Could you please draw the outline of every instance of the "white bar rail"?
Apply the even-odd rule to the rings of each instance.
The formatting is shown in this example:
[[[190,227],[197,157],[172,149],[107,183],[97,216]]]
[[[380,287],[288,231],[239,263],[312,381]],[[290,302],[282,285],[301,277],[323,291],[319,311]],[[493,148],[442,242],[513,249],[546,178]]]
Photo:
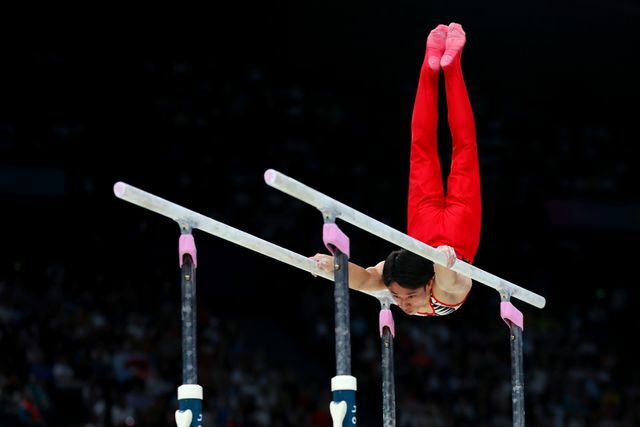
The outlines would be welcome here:
[[[325,217],[339,218],[353,225],[394,244],[424,257],[438,264],[446,266],[446,256],[435,248],[396,230],[379,221],[372,218],[309,187],[273,169],[268,169],[264,175],[265,182],[270,186],[277,189],[319,209]],[[513,297],[539,308],[543,308],[546,302],[545,298],[539,295],[463,261],[458,259],[451,269],[497,290],[503,298]]]
[[[317,268],[316,262],[304,256],[237,229],[188,209],[162,198],[122,182],[118,182],[113,186],[114,193],[118,198],[147,209],[174,220],[181,226],[187,226],[193,229],[197,229],[257,252],[326,279],[334,281],[333,274]],[[394,303],[389,291],[364,292],[384,302]]]

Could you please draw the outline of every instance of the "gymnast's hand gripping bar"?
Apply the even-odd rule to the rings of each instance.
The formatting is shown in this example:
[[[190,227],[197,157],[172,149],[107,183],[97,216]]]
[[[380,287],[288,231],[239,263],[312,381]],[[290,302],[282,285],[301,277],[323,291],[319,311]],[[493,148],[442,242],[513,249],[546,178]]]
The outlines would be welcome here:
[[[265,182],[269,185],[306,203],[319,209],[323,215],[338,218],[383,239],[426,258],[433,262],[446,267],[446,255],[434,248],[386,225],[295,180],[273,169],[268,169],[264,175]],[[545,298],[519,286],[458,259],[450,269],[497,290],[503,296],[511,296],[539,308],[543,308],[546,302]]]

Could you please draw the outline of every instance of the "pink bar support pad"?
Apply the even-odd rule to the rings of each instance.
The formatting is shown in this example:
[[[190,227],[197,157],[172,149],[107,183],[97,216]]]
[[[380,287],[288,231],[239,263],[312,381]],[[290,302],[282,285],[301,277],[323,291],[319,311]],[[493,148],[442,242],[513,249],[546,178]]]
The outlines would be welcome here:
[[[389,328],[391,334],[395,339],[395,332],[394,321],[392,313],[390,309],[381,309],[379,315],[379,320],[380,336],[383,337],[383,331],[385,326]]]
[[[328,250],[334,255],[334,248],[338,249],[349,258],[350,257],[349,242],[349,238],[339,229],[335,223],[325,223],[323,226],[323,240]]]
[[[500,305],[500,313],[503,320],[510,326],[509,321],[519,327],[523,330],[523,315],[511,302],[507,301],[502,301]]]
[[[194,266],[197,267],[197,252],[194,239],[192,234],[181,234],[179,241],[179,263],[180,267],[182,267],[185,253],[191,256]]]

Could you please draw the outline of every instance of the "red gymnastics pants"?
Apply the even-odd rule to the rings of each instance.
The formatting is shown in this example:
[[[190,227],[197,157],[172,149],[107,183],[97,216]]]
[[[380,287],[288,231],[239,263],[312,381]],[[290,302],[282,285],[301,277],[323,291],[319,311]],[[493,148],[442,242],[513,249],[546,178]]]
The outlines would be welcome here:
[[[474,119],[465,84],[459,58],[444,71],[449,125],[452,137],[452,161],[448,178],[446,196],[443,188],[442,175],[437,146],[438,100],[438,72],[430,69],[425,61],[422,67],[413,111],[408,204],[408,235],[432,246],[448,245],[454,248],[458,257],[467,262],[472,263],[479,244],[481,223],[481,204],[480,181]]]

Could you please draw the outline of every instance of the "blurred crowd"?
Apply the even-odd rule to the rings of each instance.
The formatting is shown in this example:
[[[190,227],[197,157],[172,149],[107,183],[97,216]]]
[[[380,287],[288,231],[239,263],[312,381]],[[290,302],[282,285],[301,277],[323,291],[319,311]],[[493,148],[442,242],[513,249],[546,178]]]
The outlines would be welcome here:
[[[174,425],[173,414],[177,407],[176,388],[181,382],[180,324],[178,284],[152,273],[148,279],[120,285],[101,278],[75,283],[60,264],[51,263],[29,269],[16,265],[14,273],[0,278],[0,426],[147,426]],[[293,327],[275,317],[219,316],[202,300],[198,308],[198,383],[204,387],[204,427],[297,426],[331,426],[329,381],[335,366],[332,307],[330,284],[310,282],[299,307],[286,313]],[[403,427],[476,426],[499,427],[511,425],[511,391],[508,329],[495,312],[495,319],[485,313],[490,300],[482,290],[477,289],[456,316],[429,319],[408,317],[397,311],[394,350],[397,425]],[[636,426],[640,421],[640,391],[634,375],[626,371],[624,344],[611,339],[612,328],[624,321],[628,296],[621,288],[606,301],[593,301],[587,306],[566,302],[561,318],[526,309],[524,339],[525,397],[528,426]],[[352,371],[358,379],[358,425],[373,426],[381,424],[381,355],[376,306],[368,296],[352,294]]]

